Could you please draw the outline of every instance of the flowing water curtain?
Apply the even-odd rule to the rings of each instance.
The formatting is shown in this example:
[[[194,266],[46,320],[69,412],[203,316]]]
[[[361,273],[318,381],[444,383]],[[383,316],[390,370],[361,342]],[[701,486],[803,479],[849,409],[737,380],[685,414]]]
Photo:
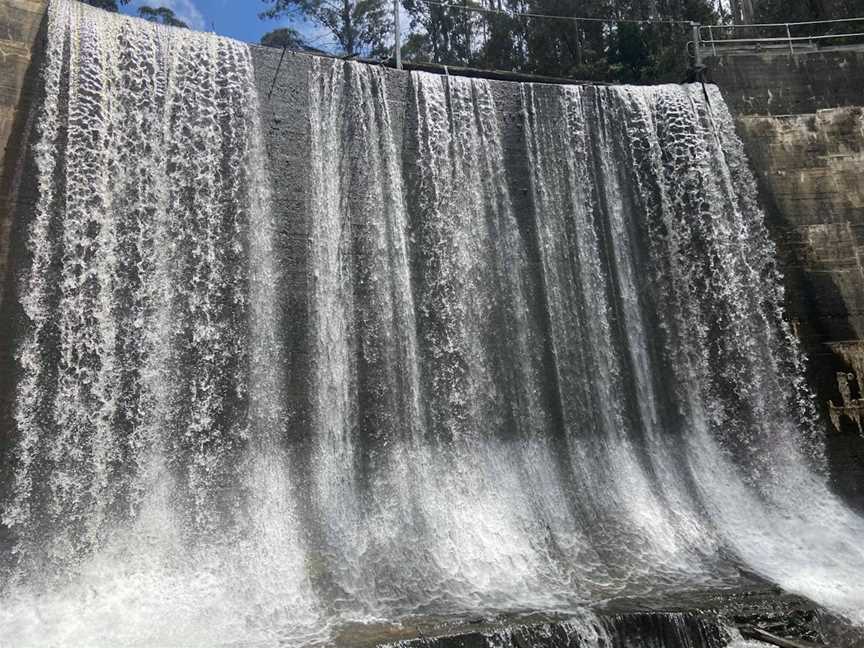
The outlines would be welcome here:
[[[572,602],[581,586],[570,574],[574,546],[581,543],[568,511],[570,500],[555,457],[555,417],[548,398],[548,378],[543,369],[543,319],[534,302],[538,288],[528,261],[532,243],[517,220],[509,194],[501,128],[490,82],[413,73],[412,82],[417,123],[415,141],[417,162],[406,170],[414,185],[410,201],[413,263],[423,390],[430,447],[435,448],[435,469],[421,505],[430,521],[429,548],[437,564],[444,565],[450,595],[463,605],[519,605],[518,595],[543,605],[563,595]],[[551,527],[567,529],[566,537],[557,537]]]
[[[276,256],[268,173],[250,54],[246,45],[205,34],[169,29],[96,11],[64,0],[51,2],[44,69],[45,97],[37,122],[36,160],[39,199],[22,246],[29,256],[20,291],[27,324],[17,342],[21,368],[16,401],[17,440],[14,490],[3,504],[4,521],[16,535],[17,582],[0,607],[0,632],[15,645],[39,644],[54,638],[90,645],[143,641],[155,644],[292,637],[308,641],[326,631],[308,575],[305,546],[287,450],[284,348],[276,312],[282,273]],[[56,575],[56,587],[36,593]]]
[[[574,490],[577,494],[574,513],[590,547],[580,559],[583,577],[613,591],[651,590],[658,582],[702,580],[711,572],[703,563],[715,544],[710,526],[704,522],[677,469],[679,455],[674,450],[674,420],[667,415],[665,357],[655,348],[653,313],[644,296],[640,233],[642,214],[635,207],[630,185],[625,179],[627,161],[616,143],[628,134],[627,113],[615,113],[615,90],[527,85],[522,90],[538,240],[550,325],[550,341]],[[621,94],[639,94],[642,90],[628,87]]]
[[[310,72],[311,180],[309,204],[310,236],[310,326],[313,341],[311,387],[313,444],[310,481],[315,490],[312,534],[316,539],[316,577],[330,598],[350,597],[355,613],[379,613],[382,600],[395,607],[416,599],[430,573],[420,549],[422,520],[416,514],[412,502],[422,484],[412,473],[419,468],[418,449],[423,437],[418,396],[415,327],[410,281],[401,173],[394,138],[385,70],[354,63],[330,62],[313,59]]]
[[[671,389],[675,416],[664,425],[665,434],[679,435],[671,450],[655,436],[649,448],[656,474],[672,473],[655,491],[667,496],[667,506],[695,541],[707,530],[708,548],[722,560],[707,571],[716,578],[736,560],[789,590],[814,598],[854,619],[860,619],[861,601],[850,576],[864,569],[864,553],[854,539],[862,531],[862,520],[830,493],[823,471],[823,448],[811,397],[805,385],[797,342],[782,317],[782,289],[775,266],[774,251],[757,204],[755,182],[748,167],[729,112],[715,88],[708,97],[700,86],[609,89],[604,113],[614,124],[625,124],[621,169],[633,188],[649,269],[641,288],[670,371],[664,375]],[[827,558],[823,549],[829,536],[837,551]],[[683,488],[683,497],[668,497]]]
[[[19,539],[18,550],[25,559],[78,560],[103,543],[115,525],[157,500],[176,515],[183,534],[207,536],[235,523],[243,497],[237,486],[248,436],[248,232],[252,203],[249,161],[255,103],[250,56],[246,46],[201,34],[176,32],[111,16],[59,0],[50,5],[48,47],[44,69],[45,102],[37,122],[38,200],[26,243],[31,259],[20,290],[28,324],[19,342],[20,378],[16,410],[17,462],[13,495],[3,515]]]
[[[526,590],[548,602],[540,574],[559,580],[563,559],[545,524],[568,505],[560,481],[540,467],[555,460],[545,438],[552,424],[541,381],[541,358],[531,352],[543,334],[527,302],[526,246],[509,204],[499,128],[489,84],[415,74],[412,85],[417,113],[417,165],[406,173],[420,190],[409,195],[410,239],[405,240],[406,213],[392,138],[385,73],[362,65],[313,62],[310,75],[312,167],[310,204],[313,356],[312,389],[314,455],[311,480],[316,489],[313,520],[319,586],[333,598],[350,595],[359,611],[373,611],[385,598],[394,612],[436,600],[457,610],[469,606],[519,604],[513,593]]]
[[[614,121],[628,124],[623,155],[630,163],[623,165],[637,207],[644,213],[639,236],[646,253],[645,262],[654,270],[644,287],[644,300],[657,315],[653,326],[661,346],[652,363],[671,362],[672,406],[685,430],[705,425],[727,459],[737,464],[749,485],[769,493],[784,476],[785,463],[806,461],[818,472],[825,464],[811,395],[804,385],[801,358],[796,342],[782,316],[782,288],[776,268],[775,252],[755,199],[755,185],[724,104],[716,91],[712,102],[695,88],[660,87],[639,92],[615,89],[606,111]]]
[[[689,89],[700,117],[712,124],[715,158],[722,162],[719,184],[721,195],[734,196],[740,209],[724,214],[733,224],[721,233],[731,235],[738,245],[727,246],[720,265],[738,274],[741,321],[725,332],[721,343],[745,348],[750,366],[740,372],[751,384],[736,385],[735,399],[744,400],[752,412],[751,429],[741,432],[741,444],[747,446],[754,457],[742,461],[728,436],[714,432],[714,439],[697,429],[691,459],[695,472],[712,475],[715,483],[699,483],[703,501],[731,547],[755,570],[787,590],[800,593],[843,615],[858,625],[864,624],[864,605],[858,580],[864,569],[864,549],[859,540],[864,531],[864,520],[832,493],[825,473],[824,429],[814,415],[813,397],[806,384],[798,344],[782,314],[782,284],[778,281],[775,256],[758,207],[755,181],[734,128],[732,117],[717,88],[711,88],[708,99],[693,86]],[[723,358],[737,358],[734,352],[724,351]],[[715,459],[706,467],[706,458],[713,455]]]

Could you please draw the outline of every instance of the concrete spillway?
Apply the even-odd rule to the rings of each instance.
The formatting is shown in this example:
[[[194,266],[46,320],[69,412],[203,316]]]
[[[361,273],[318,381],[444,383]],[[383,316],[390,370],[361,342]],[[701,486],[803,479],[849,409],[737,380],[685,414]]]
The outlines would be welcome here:
[[[402,115],[394,115],[390,72],[357,63],[308,59],[300,76],[310,118],[290,122],[309,147],[301,164],[267,144],[252,52],[235,41],[125,19],[57,0],[51,6],[31,160],[38,199],[21,224],[13,265],[16,307],[6,316],[16,360],[2,495],[2,522],[10,539],[0,610],[0,633],[17,645],[287,645],[329,643],[350,624],[390,626],[404,619],[539,611],[573,615],[574,638],[605,647],[621,628],[587,610],[609,599],[654,599],[692,588],[732,588],[744,568],[864,624],[862,520],[835,499],[825,483],[821,439],[796,342],[781,310],[782,293],[751,175],[722,98],[715,88],[510,86],[520,117],[516,126],[501,121],[492,82],[414,73],[406,81]],[[733,641],[674,618],[664,646],[721,646]],[[282,201],[284,177],[303,180],[303,200]],[[285,247],[283,232],[296,222],[305,228],[298,247]],[[514,176],[512,134],[518,132],[523,178]]]

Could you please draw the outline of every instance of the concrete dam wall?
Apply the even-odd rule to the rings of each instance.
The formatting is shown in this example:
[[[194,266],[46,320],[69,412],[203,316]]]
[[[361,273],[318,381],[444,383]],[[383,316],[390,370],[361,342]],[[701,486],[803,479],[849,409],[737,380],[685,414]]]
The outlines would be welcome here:
[[[864,223],[864,52],[851,49],[799,54],[740,54],[707,59],[711,75],[727,102],[759,185],[760,197],[785,281],[787,311],[809,359],[808,378],[818,397],[820,414],[828,431],[827,441],[833,485],[850,503],[864,508],[864,403],[857,376],[864,376],[864,274],[862,242]],[[289,169],[300,169],[309,143],[293,116],[308,111],[305,78],[308,55],[287,54],[297,65],[284,66],[277,76],[278,54],[266,47],[255,52],[259,89],[273,114],[269,138],[277,156],[284,155]],[[525,213],[529,194],[527,160],[522,141],[521,102],[514,84],[495,81],[496,106],[505,129],[505,156],[517,213]],[[405,127],[407,75],[387,70],[398,147]],[[302,175],[276,190],[286,209],[296,209],[305,199],[306,182]],[[302,251],[307,233],[302,223],[294,222],[287,236],[298,255],[298,268],[303,268]],[[298,304],[305,299],[305,285],[298,284]]]
[[[864,503],[864,436],[861,425],[864,402],[860,401],[864,361],[864,268],[862,262],[864,227],[864,50],[851,48],[795,54],[780,52],[731,55],[707,59],[712,80],[718,84],[736,119],[736,126],[756,174],[768,226],[777,245],[787,290],[786,305],[810,360],[810,380],[818,394],[822,413],[831,430],[828,439],[835,487],[851,501]]]
[[[834,485],[850,502],[864,503],[864,438],[859,427],[862,415],[858,377],[864,370],[861,339],[864,328],[864,276],[860,256],[864,203],[862,147],[864,52],[852,49],[820,52],[740,54],[708,58],[712,80],[718,84],[728,103],[758,181],[762,203],[786,279],[788,315],[795,323],[810,362],[809,379],[818,395],[822,415],[830,429],[828,440]],[[40,50],[40,29],[48,0],[1,0],[0,29],[4,64],[0,70],[0,143],[4,152],[0,165],[0,270],[5,269],[11,224],[10,198],[29,109],[35,92],[37,65],[31,63],[31,52]],[[304,55],[288,54],[298,64],[285,66],[273,87],[278,59],[272,50],[259,47],[256,54],[258,83],[270,117],[267,127],[275,156],[284,155],[289,170],[301,169],[299,161],[308,148],[305,131],[298,127],[296,116],[305,112],[305,79],[300,71],[310,60]],[[517,131],[521,127],[518,100],[505,84],[496,84],[503,125]],[[302,173],[279,184],[277,192],[282,209],[294,211],[305,198]],[[396,132],[401,136],[407,76],[389,72]],[[306,230],[302,222],[292,222],[285,236],[297,255],[297,281],[301,281]],[[515,167],[507,178],[525,180],[512,193],[517,199],[527,197],[527,174],[522,151],[511,151],[507,162]],[[519,139],[515,133],[504,140],[517,148]],[[305,297],[299,283],[295,299],[302,304]],[[33,199],[25,189],[18,200]]]

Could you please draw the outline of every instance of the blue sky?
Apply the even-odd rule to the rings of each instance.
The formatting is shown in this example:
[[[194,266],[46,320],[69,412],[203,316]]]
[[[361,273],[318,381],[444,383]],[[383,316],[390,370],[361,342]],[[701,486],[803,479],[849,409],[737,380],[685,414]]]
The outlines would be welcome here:
[[[122,11],[136,16],[138,7],[145,5],[153,7],[164,6],[173,10],[178,17],[195,29],[209,31],[248,42],[258,42],[263,34],[282,26],[291,25],[306,36],[307,41],[323,49],[327,49],[330,41],[329,37],[315,26],[302,22],[293,24],[288,20],[260,20],[257,15],[268,6],[261,0],[132,0]]]

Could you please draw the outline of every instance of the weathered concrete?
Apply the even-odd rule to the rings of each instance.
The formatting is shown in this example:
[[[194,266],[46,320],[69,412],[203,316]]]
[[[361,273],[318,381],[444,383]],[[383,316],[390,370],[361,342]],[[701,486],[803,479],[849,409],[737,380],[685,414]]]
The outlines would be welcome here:
[[[808,105],[832,101],[831,84],[839,81],[827,78],[825,88],[812,78],[805,93],[779,88],[789,98],[786,105],[772,99],[770,84],[761,86],[758,101],[750,96],[751,86],[727,94],[760,184],[761,195],[787,281],[788,311],[796,325],[810,359],[810,373],[828,429],[828,451],[835,490],[857,505],[864,505],[864,438],[856,422],[864,420],[864,406],[854,379],[843,378],[850,387],[844,391],[838,387],[838,374],[845,377],[854,372],[852,357],[860,357],[864,376],[864,269],[861,262],[864,231],[864,185],[860,182],[864,161],[864,110],[853,105],[805,114],[780,116],[741,112],[743,107],[755,105],[785,108],[800,104],[802,95],[815,92]],[[286,325],[296,329],[292,366],[305,366],[302,317],[307,300],[305,250],[309,227],[305,220],[306,177],[295,177],[305,166],[309,147],[305,118],[309,106],[305,79],[311,61],[307,55],[292,55],[276,76],[279,52],[260,47],[254,57],[262,93],[271,159],[280,174],[288,174],[276,189],[277,211],[286,215],[283,250],[291,250],[283,261],[290,277]],[[531,228],[528,177],[518,86],[502,81],[492,81],[501,125],[514,212],[524,228]],[[412,110],[405,110],[408,94],[407,75],[388,71],[395,134],[408,170],[417,154],[413,140]],[[786,61],[782,69],[808,74],[806,64]],[[800,79],[786,73],[780,82],[805,83]],[[855,59],[864,79],[864,57]],[[731,72],[734,61],[730,58],[725,71]],[[826,66],[822,55],[813,59]],[[762,66],[770,58],[758,57]]]
[[[859,382],[864,385],[864,159],[864,50],[845,49],[792,55],[780,53],[742,54],[707,59],[711,78],[718,83],[734,115],[759,184],[761,198],[778,251],[787,286],[787,311],[796,324],[810,361],[810,377],[829,425],[828,446],[835,489],[859,507],[864,506],[864,434],[860,425],[864,409]]]
[[[814,113],[820,109],[861,105],[864,85],[864,49],[852,48],[839,48],[830,50],[801,53],[793,56],[783,50],[749,54],[733,54],[706,58],[711,80],[727,90],[726,98],[733,112],[742,115],[774,115]]]
[[[414,627],[408,624],[397,629],[406,637],[415,636],[420,638],[366,640],[362,637],[349,637],[338,643],[353,648],[366,648],[373,645],[385,648],[521,648],[528,645],[537,648],[576,648],[584,645],[595,627],[610,640],[610,648],[664,648],[700,646],[704,648],[726,646],[739,628],[759,637],[765,642],[770,636],[773,645],[807,648],[853,648],[860,645],[861,633],[843,622],[822,613],[811,603],[775,589],[744,589],[739,590],[685,593],[680,604],[667,602],[658,606],[651,603],[615,602],[594,611],[596,617],[522,618],[515,616],[492,619],[475,619],[462,622],[451,620]]]
[[[30,54],[37,50],[34,46],[41,32],[47,0],[1,0],[0,5],[0,148],[2,152],[0,159],[0,277],[5,277],[11,224],[11,212],[10,203],[17,162],[20,158],[20,148],[24,140],[27,120],[34,97],[35,65]],[[0,307],[2,307],[4,291],[0,285]]]

